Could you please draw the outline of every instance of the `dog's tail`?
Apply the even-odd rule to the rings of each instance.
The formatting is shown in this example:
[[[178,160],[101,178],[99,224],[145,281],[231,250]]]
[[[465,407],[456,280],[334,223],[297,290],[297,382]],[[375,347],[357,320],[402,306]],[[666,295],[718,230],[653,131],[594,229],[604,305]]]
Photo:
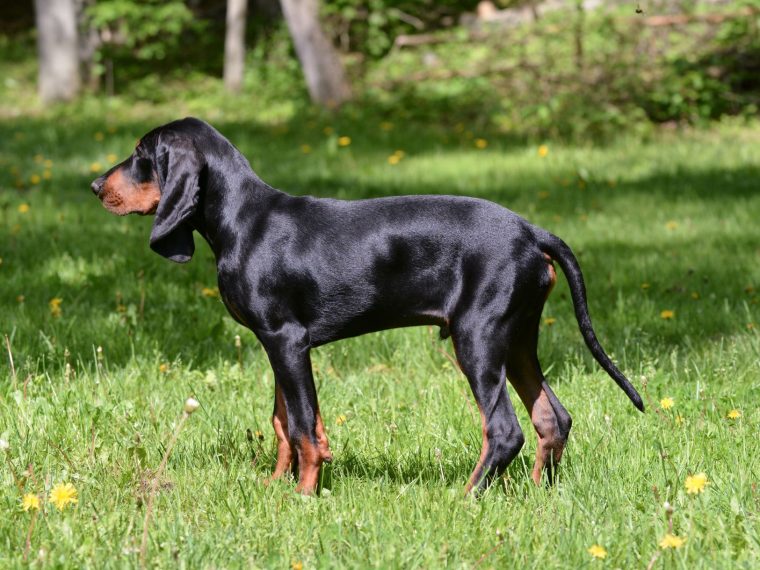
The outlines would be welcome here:
[[[640,411],[644,411],[644,405],[640,396],[630,382],[619,370],[604,351],[594,332],[588,310],[584,280],[576,258],[570,248],[560,238],[538,228],[537,236],[541,249],[559,264],[568,281],[577,321],[584,340],[594,358],[625,393],[632,402]]]

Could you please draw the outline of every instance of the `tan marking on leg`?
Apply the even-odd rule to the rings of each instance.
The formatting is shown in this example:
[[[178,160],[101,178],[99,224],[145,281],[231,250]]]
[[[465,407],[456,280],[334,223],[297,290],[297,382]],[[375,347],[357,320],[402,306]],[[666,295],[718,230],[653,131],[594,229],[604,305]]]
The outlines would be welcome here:
[[[479,483],[482,477],[482,472],[484,465],[485,459],[488,453],[489,447],[487,432],[486,418],[480,406],[477,407],[480,413],[482,433],[482,448],[480,457],[476,466],[465,488],[465,494],[469,494]]]
[[[316,444],[312,442],[308,435],[302,436],[298,450],[299,472],[299,482],[296,488],[297,492],[308,495],[316,493],[321,465],[325,462],[331,462],[333,457],[329,449],[329,446],[321,416],[318,411],[315,430],[317,438]]]
[[[293,454],[288,431],[287,416],[283,397],[280,388],[276,386],[275,391],[275,413],[272,418],[273,427],[278,440],[277,459],[274,471],[270,478],[266,479],[266,484],[281,477],[290,469],[292,462]]]
[[[324,462],[330,462],[333,460],[333,456],[330,450],[329,445],[328,438],[327,438],[321,414],[317,411],[316,430],[317,442],[319,447],[319,451]]]
[[[549,287],[546,294],[545,301],[549,296],[557,282],[557,278],[556,271],[554,267],[552,258],[547,254],[543,253],[546,259],[548,264],[548,269],[550,281]]]
[[[521,367],[508,372],[509,379],[529,413],[533,425],[537,434],[537,445],[536,456],[532,472],[532,478],[536,485],[540,484],[542,472],[546,467],[556,467],[561,457],[565,445],[559,429],[556,413],[550,402],[549,398],[543,387],[541,378],[535,378],[535,373],[530,364],[523,363]]]
[[[537,432],[538,442],[532,476],[536,485],[540,485],[542,470],[548,466],[554,467],[559,463],[564,447],[560,435],[555,413],[545,391],[542,388],[530,411],[531,420]]]

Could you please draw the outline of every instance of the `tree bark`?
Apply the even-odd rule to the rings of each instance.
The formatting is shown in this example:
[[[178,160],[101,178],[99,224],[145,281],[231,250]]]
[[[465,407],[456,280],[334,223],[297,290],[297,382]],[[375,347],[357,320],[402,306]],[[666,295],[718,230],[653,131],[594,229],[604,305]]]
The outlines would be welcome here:
[[[234,93],[239,93],[242,87],[244,73],[246,20],[247,0],[227,0],[226,30],[224,64],[224,83],[227,90]]]
[[[351,89],[346,79],[344,69],[337,52],[324,33],[319,22],[319,0],[281,0],[284,15],[298,55],[312,101],[329,108],[336,107],[351,97]]]
[[[38,91],[43,103],[69,100],[77,95],[80,87],[77,22],[76,8],[74,0],[35,0],[39,70],[38,81]]]

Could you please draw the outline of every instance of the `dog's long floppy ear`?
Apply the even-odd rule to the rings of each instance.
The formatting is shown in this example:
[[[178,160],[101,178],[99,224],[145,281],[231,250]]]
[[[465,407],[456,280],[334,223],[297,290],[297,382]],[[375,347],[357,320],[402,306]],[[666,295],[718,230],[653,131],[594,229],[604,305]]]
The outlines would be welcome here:
[[[156,163],[161,195],[150,237],[150,247],[156,252],[172,261],[179,263],[189,262],[194,252],[193,228],[189,221],[195,212],[200,197],[199,176],[204,165],[202,157],[190,140],[174,136],[169,141],[159,141],[156,150]]]

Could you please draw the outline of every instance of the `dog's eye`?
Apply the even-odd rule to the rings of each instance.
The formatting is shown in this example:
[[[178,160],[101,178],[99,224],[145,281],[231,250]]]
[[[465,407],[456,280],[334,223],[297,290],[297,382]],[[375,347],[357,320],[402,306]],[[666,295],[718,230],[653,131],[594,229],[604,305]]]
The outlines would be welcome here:
[[[138,178],[142,181],[146,181],[151,179],[153,170],[151,161],[145,158],[137,157],[134,167]]]

